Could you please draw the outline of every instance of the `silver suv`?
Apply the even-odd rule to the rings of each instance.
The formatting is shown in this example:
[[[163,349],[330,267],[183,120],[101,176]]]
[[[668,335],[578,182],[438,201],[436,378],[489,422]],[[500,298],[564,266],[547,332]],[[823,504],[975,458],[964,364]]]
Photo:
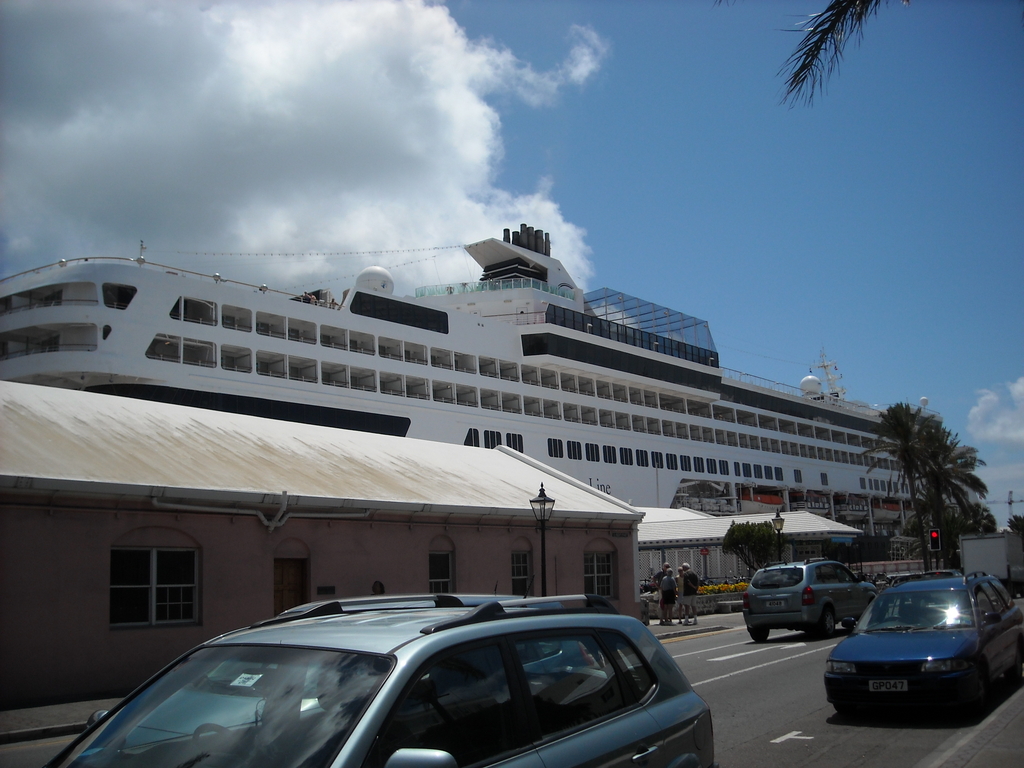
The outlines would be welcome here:
[[[57,756],[49,766],[102,767],[295,768],[449,768],[500,765],[509,768],[593,766],[715,766],[711,712],[655,637],[638,620],[618,614],[605,599],[585,595],[527,599],[503,599],[438,595],[341,600],[302,606],[263,623],[218,637],[185,654],[127,697]]]
[[[755,642],[766,642],[771,629],[815,631],[822,636],[829,637],[834,633],[837,621],[850,617],[858,618],[867,606],[877,595],[877,589],[872,583],[859,580],[843,563],[827,560],[809,560],[802,562],[774,565],[757,571],[743,595],[743,613],[748,632]]]

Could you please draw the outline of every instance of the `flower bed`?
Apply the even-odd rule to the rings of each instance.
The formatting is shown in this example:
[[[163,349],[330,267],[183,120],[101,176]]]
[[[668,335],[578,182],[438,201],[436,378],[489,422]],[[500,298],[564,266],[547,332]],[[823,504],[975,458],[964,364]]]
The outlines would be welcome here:
[[[711,585],[701,586],[698,590],[698,595],[713,595],[735,593],[742,593],[747,589],[748,583],[742,583]]]

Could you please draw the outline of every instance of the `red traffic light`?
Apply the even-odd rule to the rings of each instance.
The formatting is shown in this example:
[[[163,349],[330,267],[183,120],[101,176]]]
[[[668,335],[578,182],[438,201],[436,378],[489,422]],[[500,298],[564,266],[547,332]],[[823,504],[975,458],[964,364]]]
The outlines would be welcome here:
[[[929,549],[932,551],[941,551],[941,539],[940,530],[936,528],[933,528],[928,531],[929,537]]]

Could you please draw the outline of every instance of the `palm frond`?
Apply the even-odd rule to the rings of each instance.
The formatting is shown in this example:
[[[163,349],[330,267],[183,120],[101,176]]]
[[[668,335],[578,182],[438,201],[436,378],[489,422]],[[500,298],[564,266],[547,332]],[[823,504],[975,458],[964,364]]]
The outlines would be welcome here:
[[[822,13],[809,15],[798,31],[806,32],[804,38],[779,72],[786,77],[786,87],[782,103],[801,101],[811,104],[816,93],[823,92],[825,83],[838,67],[846,44],[852,38],[861,39],[866,19],[877,12],[882,0],[832,0]]]

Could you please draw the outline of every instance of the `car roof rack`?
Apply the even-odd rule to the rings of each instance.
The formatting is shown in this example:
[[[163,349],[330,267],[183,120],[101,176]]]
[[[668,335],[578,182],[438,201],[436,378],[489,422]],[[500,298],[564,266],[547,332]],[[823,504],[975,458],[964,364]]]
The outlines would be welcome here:
[[[467,607],[466,603],[457,596],[449,594],[423,594],[421,595],[394,595],[345,598],[303,604],[287,610],[271,618],[262,620],[250,625],[253,628],[313,618],[378,610],[397,609],[447,608]],[[474,601],[472,605],[480,604]]]
[[[571,613],[598,613],[618,615],[618,611],[606,598],[592,594],[578,594],[531,598],[525,598],[506,600],[496,600],[479,605],[467,614],[426,626],[419,631],[423,634],[432,634],[439,631],[491,621],[525,616],[560,615]],[[565,602],[583,602],[584,606],[577,608],[565,607]],[[515,609],[508,612],[506,608]]]
[[[541,612],[554,613],[564,613],[570,611],[597,611],[605,613],[619,613],[605,597],[584,594],[529,598],[517,598],[494,596],[439,594],[369,596],[337,599],[304,604],[287,610],[274,617],[256,622],[250,628],[262,627],[307,619],[384,610],[412,610],[428,608],[473,608],[478,610],[486,606],[497,606],[500,610],[497,615],[492,616],[486,612],[480,613],[477,619],[461,622],[467,624],[499,617],[505,607],[532,610],[534,615]],[[578,609],[565,608],[564,602],[574,602],[585,601],[585,607]],[[459,621],[467,617],[462,616],[450,621]],[[519,610],[510,615],[521,615]]]

